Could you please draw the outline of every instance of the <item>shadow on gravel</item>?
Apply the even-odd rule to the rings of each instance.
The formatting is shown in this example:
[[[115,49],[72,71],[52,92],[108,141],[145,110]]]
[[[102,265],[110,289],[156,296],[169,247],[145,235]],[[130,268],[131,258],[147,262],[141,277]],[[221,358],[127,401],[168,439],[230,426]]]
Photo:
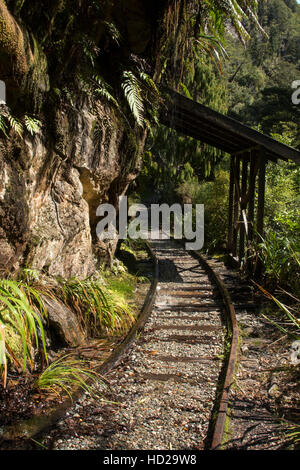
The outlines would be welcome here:
[[[184,282],[183,278],[179,274],[178,270],[173,261],[167,260],[159,260],[159,282],[174,282],[182,283]]]

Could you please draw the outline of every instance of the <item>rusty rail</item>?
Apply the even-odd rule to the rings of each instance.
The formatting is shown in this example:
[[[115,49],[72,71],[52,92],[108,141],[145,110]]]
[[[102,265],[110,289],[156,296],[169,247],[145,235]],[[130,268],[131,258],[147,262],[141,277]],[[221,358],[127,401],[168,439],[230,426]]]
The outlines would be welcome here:
[[[55,425],[58,420],[62,418],[70,407],[84,394],[85,390],[79,389],[74,392],[71,398],[68,398],[58,406],[49,410],[49,413],[35,416],[29,419],[17,422],[15,425],[11,425],[6,428],[0,428],[0,443],[4,441],[9,442],[24,439],[32,439],[42,435]],[[117,347],[103,364],[97,368],[96,372],[103,375],[109,371],[119,363],[134,341],[138,332],[142,330],[152,310],[153,305],[155,301],[158,278],[158,262],[150,245],[146,243],[148,251],[154,263],[154,277],[137,320],[125,338]]]
[[[231,342],[230,353],[226,365],[225,378],[221,390],[217,405],[218,409],[213,431],[210,447],[211,450],[222,450],[223,441],[228,408],[230,394],[236,361],[238,342],[238,330],[234,306],[231,301],[230,295],[224,283],[215,271],[199,253],[195,252],[189,252],[193,257],[197,258],[204,268],[212,277],[220,292],[226,309],[228,321],[228,330],[231,334]],[[27,420],[16,423],[16,425],[9,427],[0,434],[0,441],[13,441],[17,439],[29,439],[36,438],[42,435],[55,425],[57,421],[63,417],[67,411],[85,391],[78,390],[73,394],[72,399],[67,399],[57,407],[51,410],[49,414],[37,416]],[[147,243],[148,250],[154,262],[155,271],[152,283],[137,321],[120,345],[115,349],[111,355],[97,370],[102,376],[119,363],[134,341],[138,332],[142,330],[152,310],[155,301],[158,278],[158,261],[150,245]]]
[[[223,439],[224,435],[226,421],[231,387],[232,385],[236,363],[238,346],[239,334],[236,317],[235,309],[233,305],[228,291],[224,283],[218,275],[205,259],[198,252],[191,252],[191,254],[199,260],[206,270],[213,278],[217,285],[224,302],[229,322],[229,330],[231,334],[231,342],[230,353],[227,361],[225,379],[222,388],[217,416],[214,426],[214,430],[210,450],[222,450]]]

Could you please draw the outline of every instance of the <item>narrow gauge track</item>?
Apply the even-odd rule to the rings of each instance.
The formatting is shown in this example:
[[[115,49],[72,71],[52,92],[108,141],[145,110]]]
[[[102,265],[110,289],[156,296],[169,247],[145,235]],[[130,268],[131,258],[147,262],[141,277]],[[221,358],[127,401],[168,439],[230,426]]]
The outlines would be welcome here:
[[[152,249],[159,262],[159,276],[154,307],[143,329],[137,337],[134,345],[116,368],[109,371],[105,376],[112,385],[108,400],[120,402],[95,407],[95,403],[82,397],[45,439],[44,443],[55,449],[92,449],[127,450],[133,449],[186,450],[199,450],[207,448],[218,448],[222,439],[226,409],[227,394],[230,383],[225,384],[226,390],[220,386],[225,379],[230,381],[233,363],[229,361],[229,376],[224,373],[224,347],[227,336],[227,318],[229,305],[218,281],[202,258],[198,259],[185,250],[176,242],[163,240],[152,243]],[[82,426],[71,427],[79,416]],[[217,426],[214,432],[213,423]]]

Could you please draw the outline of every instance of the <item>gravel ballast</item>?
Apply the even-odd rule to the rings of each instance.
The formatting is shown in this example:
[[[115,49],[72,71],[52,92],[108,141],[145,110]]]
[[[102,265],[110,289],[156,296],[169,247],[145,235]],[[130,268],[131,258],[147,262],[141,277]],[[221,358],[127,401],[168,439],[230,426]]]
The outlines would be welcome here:
[[[222,365],[224,343],[226,332],[221,305],[221,300],[213,297],[211,289],[215,289],[207,275],[196,260],[173,241],[159,241],[152,244],[154,251],[159,261],[159,279],[155,306],[143,330],[138,336],[129,352],[119,365],[105,376],[110,385],[109,391],[101,390],[108,402],[83,395],[49,433],[43,440],[43,445],[50,449],[155,450],[201,450],[208,446],[208,433],[216,398],[217,386]]]

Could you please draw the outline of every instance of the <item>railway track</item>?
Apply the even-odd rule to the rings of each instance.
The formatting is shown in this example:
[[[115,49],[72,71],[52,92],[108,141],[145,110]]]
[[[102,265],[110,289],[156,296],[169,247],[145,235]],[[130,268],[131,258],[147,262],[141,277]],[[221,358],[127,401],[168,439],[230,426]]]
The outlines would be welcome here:
[[[226,415],[226,408],[234,364],[235,348],[233,344],[230,358],[223,356],[228,343],[228,323],[231,314],[228,293],[217,276],[202,258],[198,258],[186,251],[176,242],[163,240],[152,243],[152,249],[158,261],[159,271],[155,302],[150,315],[142,331],[138,333],[133,347],[128,351],[116,368],[110,370],[106,375],[112,389],[106,398],[112,402],[96,407],[94,402],[83,396],[42,442],[51,448],[62,449],[142,450],[146,449],[173,450],[200,450],[221,447]],[[79,416],[82,423],[77,422]]]
[[[13,448],[15,440],[24,441],[25,448],[32,448],[32,439],[40,441],[47,449],[110,450],[187,450],[222,449],[222,444],[226,439],[225,426],[237,351],[238,336],[235,314],[246,308],[250,311],[255,307],[248,286],[242,283],[240,277],[231,270],[227,270],[222,263],[185,250],[180,243],[168,240],[153,241],[149,249],[155,260],[156,274],[139,318],[125,339],[98,370],[110,385],[109,391],[105,391],[106,402],[98,401],[84,393],[74,395],[73,402],[69,399],[46,415],[18,423],[10,429],[5,430],[2,438],[8,442],[8,448]],[[230,296],[234,299],[234,308]]]

